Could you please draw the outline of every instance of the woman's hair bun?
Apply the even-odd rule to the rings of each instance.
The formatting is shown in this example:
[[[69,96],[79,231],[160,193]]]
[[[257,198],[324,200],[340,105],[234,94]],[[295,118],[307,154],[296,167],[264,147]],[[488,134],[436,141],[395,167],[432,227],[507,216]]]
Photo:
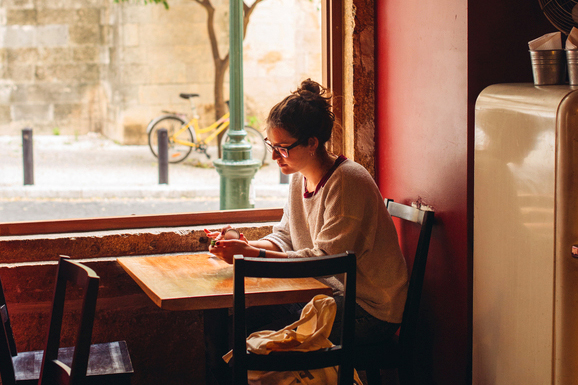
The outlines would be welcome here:
[[[303,141],[315,136],[321,145],[327,142],[330,138],[335,118],[330,101],[331,97],[329,90],[318,83],[310,79],[306,79],[301,83],[300,87],[271,109],[267,122],[268,127],[275,127],[284,129],[293,137]]]
[[[303,95],[304,91],[306,92],[310,92],[316,94],[321,94],[325,92],[320,92],[322,88],[320,84],[310,79],[303,80],[300,86],[297,90],[296,93]]]

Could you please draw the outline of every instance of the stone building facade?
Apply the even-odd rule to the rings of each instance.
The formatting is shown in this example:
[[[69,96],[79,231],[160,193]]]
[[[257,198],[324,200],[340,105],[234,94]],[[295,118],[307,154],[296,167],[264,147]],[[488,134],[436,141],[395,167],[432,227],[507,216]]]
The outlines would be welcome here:
[[[200,93],[200,111],[205,125],[214,118],[213,95],[213,66],[206,24],[206,11],[193,0],[170,0],[168,11],[161,5],[148,5],[133,2],[116,4],[113,0],[3,0],[0,4],[0,135],[18,135],[22,128],[31,126],[36,134],[59,134],[80,135],[95,131],[124,144],[141,144],[146,142],[146,124],[163,110],[188,112],[188,103],[177,96],[182,92]],[[263,121],[270,107],[307,77],[321,79],[321,42],[319,2],[306,0],[266,0],[258,5],[251,19],[244,44],[245,102],[246,116],[257,125]],[[213,0],[216,10],[216,28],[221,56],[228,50],[228,0]]]

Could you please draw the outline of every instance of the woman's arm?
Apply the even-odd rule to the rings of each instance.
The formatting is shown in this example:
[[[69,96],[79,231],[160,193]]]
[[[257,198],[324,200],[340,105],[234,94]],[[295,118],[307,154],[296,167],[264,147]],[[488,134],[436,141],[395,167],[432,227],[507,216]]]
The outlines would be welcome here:
[[[209,252],[215,255],[229,264],[233,264],[234,255],[238,255],[240,254],[247,257],[262,257],[261,249],[265,251],[265,257],[272,258],[287,258],[287,254],[283,252],[274,244],[268,240],[248,241],[245,238],[243,234],[240,240],[218,240],[215,245],[209,248]]]
[[[249,245],[259,249],[264,249],[270,251],[275,251],[280,252],[281,250],[277,245],[269,240],[265,239],[261,239],[259,240],[253,241],[249,241]]]
[[[274,241],[266,238],[252,241],[248,241],[242,233],[239,240],[224,240],[224,234],[227,230],[233,228],[229,225],[225,226],[220,232],[212,232],[206,229],[205,232],[209,238],[215,241],[215,245],[208,247],[210,252],[228,263],[232,264],[234,255],[243,255],[247,257],[257,257],[262,256],[261,250],[265,250],[265,257],[272,258],[286,258],[289,256],[283,251],[282,247],[286,247],[287,250],[291,250],[291,240],[289,228],[288,204],[284,209],[284,214],[280,222],[273,227]]]

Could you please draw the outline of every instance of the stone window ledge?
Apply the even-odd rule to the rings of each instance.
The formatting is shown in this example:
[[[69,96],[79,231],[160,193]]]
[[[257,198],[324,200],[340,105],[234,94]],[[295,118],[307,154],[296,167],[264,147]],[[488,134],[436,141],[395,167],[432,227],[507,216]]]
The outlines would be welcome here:
[[[56,261],[60,255],[67,255],[75,259],[90,259],[140,255],[145,255],[208,251],[208,239],[202,229],[220,229],[226,224],[232,224],[250,240],[258,239],[270,233],[273,225],[281,219],[282,209],[244,210],[218,212],[218,217],[211,213],[183,214],[156,216],[138,216],[66,221],[7,223],[0,224],[0,264],[34,263],[44,261]],[[174,226],[163,226],[170,223]],[[75,231],[65,231],[71,228]]]

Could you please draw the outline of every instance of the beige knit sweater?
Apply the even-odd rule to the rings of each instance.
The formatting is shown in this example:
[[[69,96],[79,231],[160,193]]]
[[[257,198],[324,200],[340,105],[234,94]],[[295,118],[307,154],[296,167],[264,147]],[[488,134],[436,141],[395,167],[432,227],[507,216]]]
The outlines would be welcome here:
[[[323,188],[310,198],[304,198],[305,189],[304,176],[299,173],[294,174],[290,183],[288,199],[281,222],[273,228],[273,233],[265,237],[286,252],[290,258],[329,255],[350,251],[355,251],[357,259],[357,303],[370,314],[382,320],[400,324],[407,292],[408,276],[406,264],[398,244],[397,234],[392,220],[386,209],[383,199],[373,179],[364,167],[350,160],[345,160],[331,175]]]

